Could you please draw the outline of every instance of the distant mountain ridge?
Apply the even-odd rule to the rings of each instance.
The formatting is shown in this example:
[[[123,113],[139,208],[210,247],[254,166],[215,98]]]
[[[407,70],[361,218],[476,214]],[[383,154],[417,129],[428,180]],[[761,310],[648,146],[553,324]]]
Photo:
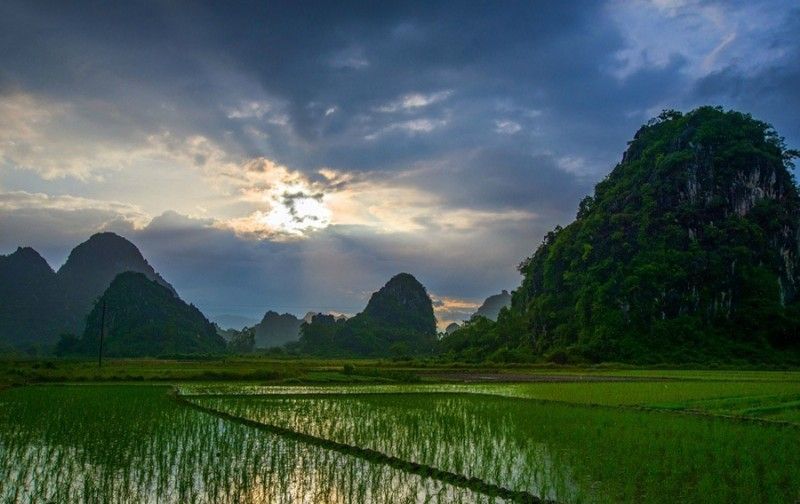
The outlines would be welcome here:
[[[501,293],[488,297],[471,317],[481,316],[493,321],[496,321],[501,309],[511,305],[512,295],[506,290],[502,290]]]
[[[280,314],[271,310],[266,312],[264,316],[260,322],[254,326],[255,334],[255,348],[270,348],[282,346],[288,343],[297,341],[300,336],[300,328],[303,320],[289,313]]]
[[[29,247],[21,247],[15,252],[7,256],[0,256],[0,341],[14,347],[33,345],[52,346],[61,333],[82,334],[86,318],[93,306],[95,300],[100,297],[118,274],[128,271],[138,272],[161,285],[176,297],[175,289],[160,276],[145,259],[136,246],[121,236],[108,232],[96,234],[74,248],[63,266],[56,273],[35,250]]]
[[[220,314],[210,317],[212,321],[217,323],[222,330],[235,329],[240,329],[244,327],[252,327],[259,323],[258,319],[240,315],[230,314]]]

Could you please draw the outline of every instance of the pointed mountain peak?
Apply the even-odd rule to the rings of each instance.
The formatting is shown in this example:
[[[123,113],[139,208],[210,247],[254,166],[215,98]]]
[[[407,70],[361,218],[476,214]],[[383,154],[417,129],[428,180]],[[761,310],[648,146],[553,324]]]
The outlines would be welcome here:
[[[61,268],[58,273],[68,273],[75,269],[96,267],[113,263],[147,264],[141,253],[135,245],[128,240],[112,232],[105,232],[95,234],[72,250],[66,262]]]
[[[368,304],[363,313],[366,316],[374,320],[428,334],[436,334],[436,324],[431,300],[424,286],[412,275],[408,273],[400,273],[391,278],[378,292],[373,293]]]
[[[109,231],[94,235],[73,249],[64,265],[58,271],[58,278],[63,292],[67,293],[73,318],[69,328],[76,333],[82,330],[84,318],[91,309],[95,300],[104,292],[119,274],[130,271],[144,274],[147,278],[156,282],[167,289],[177,298],[174,288],[161,277],[145,259],[137,247],[125,238]]]
[[[25,268],[26,270],[52,274],[54,272],[45,259],[33,248],[25,246],[26,247],[18,247],[16,251],[6,256],[1,256],[5,261],[7,265],[17,268]]]
[[[175,293],[174,289],[156,272],[133,243],[123,237],[111,232],[103,232],[95,234],[72,250],[66,262],[58,271],[59,276],[68,281],[90,278],[96,279],[94,283],[103,284],[96,295],[102,293],[105,289],[118,274],[127,271],[139,272],[154,280]]]
[[[181,300],[168,289],[139,272],[126,271],[116,276],[89,314],[82,342],[83,352],[94,353],[97,348],[101,322],[105,323],[106,337],[103,350],[107,356],[155,356],[165,353],[212,353],[224,350],[225,344],[214,327],[196,307]],[[102,315],[105,308],[109,316]]]

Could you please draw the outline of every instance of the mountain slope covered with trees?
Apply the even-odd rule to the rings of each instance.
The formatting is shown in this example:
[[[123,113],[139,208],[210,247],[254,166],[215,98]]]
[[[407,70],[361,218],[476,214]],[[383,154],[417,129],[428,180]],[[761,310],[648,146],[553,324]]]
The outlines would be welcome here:
[[[105,335],[103,345],[103,355],[122,357],[156,356],[164,354],[219,353],[225,350],[225,341],[217,333],[215,326],[207,320],[197,308],[184,302],[166,287],[137,272],[125,272],[116,277],[89,314],[83,336],[77,343],[73,353],[97,354],[101,330],[101,324],[105,324]],[[71,353],[66,349],[61,349],[65,353]],[[105,304],[105,315],[102,309]]]
[[[513,294],[511,307],[502,311],[496,323],[480,318],[442,340],[441,351],[458,358],[514,360],[548,356],[554,360],[617,360],[633,362],[797,361],[800,347],[800,198],[791,171],[791,159],[796,156],[770,126],[746,114],[704,106],[686,114],[667,110],[637,132],[619,164],[580,204],[575,222],[547,234],[538,249],[519,266],[524,281]]]

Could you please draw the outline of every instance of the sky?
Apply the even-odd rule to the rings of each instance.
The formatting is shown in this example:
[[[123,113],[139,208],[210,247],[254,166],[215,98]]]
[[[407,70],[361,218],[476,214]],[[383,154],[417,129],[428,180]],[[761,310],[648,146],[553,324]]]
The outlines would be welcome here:
[[[301,315],[311,310],[353,314],[396,272],[414,273],[432,296],[440,325],[468,318],[483,298],[521,283],[516,266],[534,251],[548,230],[573,221],[578,202],[613,169],[638,127],[665,108],[687,111],[705,103],[744,111],[772,124],[790,147],[800,147],[800,5],[793,1],[696,2],[691,0],[535,2],[223,2],[133,1],[120,3],[5,0],[0,4],[0,255],[33,245],[57,270],[73,247],[98,231],[112,230],[133,241],[161,274],[212,320],[225,313],[258,319],[269,309]]]

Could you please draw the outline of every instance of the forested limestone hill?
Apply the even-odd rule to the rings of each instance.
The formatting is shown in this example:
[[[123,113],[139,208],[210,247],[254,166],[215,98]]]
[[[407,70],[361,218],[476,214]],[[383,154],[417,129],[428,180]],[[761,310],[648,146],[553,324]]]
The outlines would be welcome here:
[[[125,272],[116,277],[89,314],[83,336],[77,343],[72,353],[94,354],[98,352],[101,324],[105,322],[104,355],[122,357],[158,356],[164,354],[219,353],[225,350],[225,342],[217,333],[215,326],[209,322],[197,308],[184,302],[166,287],[138,272]],[[62,349],[62,353],[71,353],[68,349]],[[104,303],[106,312],[104,317],[103,312]]]
[[[547,234],[538,249],[519,266],[524,279],[513,295],[511,308],[502,312],[496,324],[482,319],[461,329],[442,341],[442,351],[461,358],[527,359],[547,354],[555,360],[616,360],[636,362],[797,361],[800,350],[800,263],[800,197],[790,170],[795,151],[789,151],[772,127],[746,114],[704,106],[686,114],[667,111],[637,131],[620,163],[580,204],[575,222]]]

